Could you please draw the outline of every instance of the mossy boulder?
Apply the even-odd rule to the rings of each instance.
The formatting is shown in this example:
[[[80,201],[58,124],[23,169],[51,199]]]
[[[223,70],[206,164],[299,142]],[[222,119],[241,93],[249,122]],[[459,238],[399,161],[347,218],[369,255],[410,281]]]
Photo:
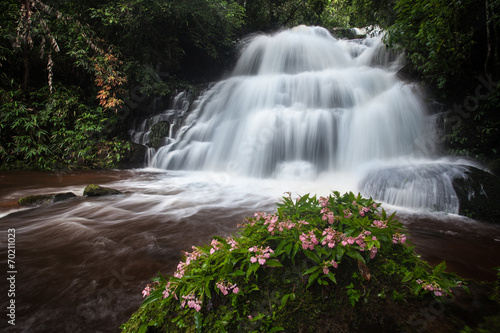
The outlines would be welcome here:
[[[470,166],[463,177],[456,177],[453,181],[453,185],[459,199],[459,214],[483,221],[487,222],[500,223],[500,178],[493,174]]]
[[[123,157],[118,164],[118,167],[121,169],[142,168],[146,166],[146,159],[148,147],[143,145],[132,142],[130,142],[130,149],[123,156]]]
[[[48,194],[38,195],[31,195],[23,197],[18,200],[18,204],[22,206],[33,206],[53,203],[75,197],[77,196],[71,192],[67,192],[65,193]]]
[[[123,193],[115,189],[100,186],[95,184],[91,184],[87,186],[86,186],[83,193],[84,196],[92,197],[103,196],[114,195],[121,194]]]
[[[150,130],[149,138],[150,138],[149,142],[149,146],[154,148],[158,148],[163,145],[163,138],[167,137],[169,136],[170,128],[170,124],[166,121],[160,121],[152,126]]]

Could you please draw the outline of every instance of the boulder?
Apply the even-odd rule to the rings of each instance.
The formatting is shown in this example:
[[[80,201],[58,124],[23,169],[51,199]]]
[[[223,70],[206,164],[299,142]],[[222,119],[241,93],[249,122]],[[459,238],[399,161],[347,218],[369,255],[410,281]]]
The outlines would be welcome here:
[[[148,148],[146,146],[132,142],[130,142],[131,149],[127,151],[118,164],[119,169],[125,169],[142,168],[146,166],[146,159]]]
[[[64,193],[47,194],[39,195],[31,195],[23,197],[18,200],[18,204],[22,206],[31,206],[48,204],[56,202],[65,200],[71,198],[76,197],[75,193],[69,192]]]
[[[157,123],[156,123],[151,127],[149,137],[150,141],[149,142],[149,146],[156,149],[163,145],[163,138],[168,137],[170,132],[170,126],[169,122],[165,121],[161,121]]]
[[[87,186],[86,186],[83,193],[84,196],[92,197],[113,195],[122,194],[121,192],[115,189],[104,187],[95,184],[91,184]]]
[[[494,174],[469,166],[468,169],[462,177],[457,177],[453,179],[453,185],[459,200],[459,214],[483,221],[487,222],[500,223],[500,178]]]

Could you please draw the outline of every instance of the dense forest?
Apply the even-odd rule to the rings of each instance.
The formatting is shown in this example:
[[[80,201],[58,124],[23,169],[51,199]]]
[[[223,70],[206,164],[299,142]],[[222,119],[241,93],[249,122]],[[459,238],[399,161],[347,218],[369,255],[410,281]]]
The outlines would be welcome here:
[[[405,53],[408,63],[399,74],[409,79],[420,81],[444,115],[443,136],[448,153],[471,156],[487,163],[498,160],[500,145],[500,89],[496,83],[500,76],[500,0],[463,1],[425,0],[124,0],[113,1],[32,0],[4,0],[0,5],[0,169],[27,169],[100,168],[115,167],[130,148],[127,135],[130,122],[146,101],[156,96],[169,96],[177,91],[216,79],[234,60],[238,42],[247,34],[272,31],[301,24],[320,25],[329,29],[377,25],[384,29],[387,46]]]

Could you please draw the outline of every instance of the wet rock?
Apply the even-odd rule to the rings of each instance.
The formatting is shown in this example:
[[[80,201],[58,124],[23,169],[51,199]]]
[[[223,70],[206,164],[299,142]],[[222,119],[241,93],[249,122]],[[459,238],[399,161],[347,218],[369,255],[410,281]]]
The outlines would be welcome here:
[[[22,206],[32,206],[48,204],[56,202],[65,200],[71,198],[76,197],[75,193],[69,192],[64,193],[47,194],[41,195],[31,195],[23,197],[18,200],[18,204]]]
[[[483,221],[496,223],[500,223],[500,178],[493,174],[473,167],[469,167],[464,176],[453,179],[453,185],[459,199],[459,214]]]
[[[131,149],[125,153],[123,157],[120,161],[118,165],[119,169],[123,169],[142,168],[146,166],[146,159],[148,147],[136,143],[130,142]]]
[[[95,184],[91,184],[87,186],[86,186],[83,193],[84,196],[94,197],[97,196],[106,196],[111,195],[122,194],[121,192],[115,189],[100,186]]]
[[[149,145],[149,146],[154,148],[158,148],[163,145],[163,138],[168,137],[169,135],[170,128],[170,124],[166,121],[162,121],[155,124],[151,127],[149,138],[150,138]]]

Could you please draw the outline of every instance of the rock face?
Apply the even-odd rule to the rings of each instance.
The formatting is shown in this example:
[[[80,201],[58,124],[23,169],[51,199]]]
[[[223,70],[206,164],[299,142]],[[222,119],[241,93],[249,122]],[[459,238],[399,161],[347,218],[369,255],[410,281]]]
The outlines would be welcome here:
[[[122,194],[121,192],[115,189],[103,187],[100,186],[95,184],[91,184],[87,186],[86,186],[83,193],[84,196],[92,197],[101,196],[106,196],[111,195]]]
[[[500,223],[500,178],[492,174],[473,167],[468,167],[465,177],[458,177],[453,180],[453,185],[458,196],[460,205],[459,214],[483,221],[487,222]]]
[[[71,192],[67,192],[65,193],[48,194],[42,195],[32,195],[23,197],[18,200],[18,204],[22,206],[32,206],[39,205],[48,204],[72,198],[77,196]]]

